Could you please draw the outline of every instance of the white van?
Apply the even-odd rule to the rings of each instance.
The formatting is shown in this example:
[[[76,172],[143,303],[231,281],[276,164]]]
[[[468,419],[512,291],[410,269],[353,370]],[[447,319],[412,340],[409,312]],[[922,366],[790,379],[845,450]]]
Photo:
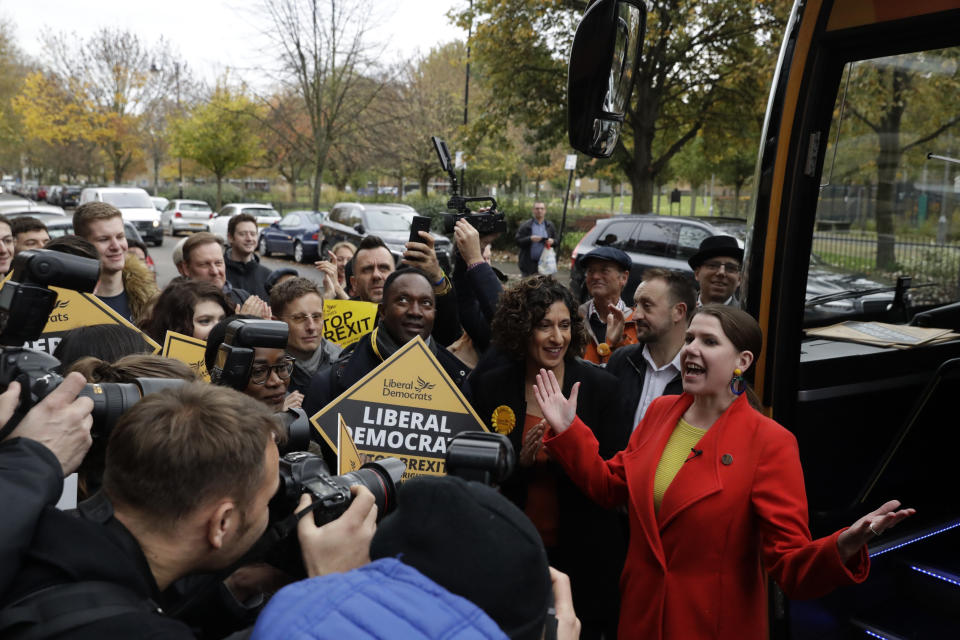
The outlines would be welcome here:
[[[93,187],[83,189],[80,196],[80,205],[90,202],[106,202],[120,210],[124,220],[132,222],[146,242],[151,242],[156,246],[162,246],[164,236],[160,221],[161,214],[154,206],[150,197],[144,189],[131,187],[127,188],[111,187]]]

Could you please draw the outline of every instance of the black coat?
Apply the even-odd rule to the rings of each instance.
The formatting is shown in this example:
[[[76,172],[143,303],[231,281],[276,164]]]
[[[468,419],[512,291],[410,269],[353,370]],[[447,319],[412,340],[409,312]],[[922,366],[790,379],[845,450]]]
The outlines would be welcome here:
[[[19,569],[22,555],[30,546],[36,526],[45,508],[55,505],[62,491],[62,470],[59,462],[52,452],[40,443],[26,438],[15,438],[0,443],[0,494],[3,500],[4,515],[0,523],[0,595],[4,594]]]
[[[526,276],[536,274],[538,270],[538,264],[532,258],[530,254],[533,219],[532,217],[520,225],[514,237],[519,249],[518,254],[518,265],[522,275]],[[557,233],[554,224],[548,219],[543,220],[547,230],[547,237],[557,240]]]
[[[11,586],[2,596],[2,605],[6,606],[45,587],[79,581],[103,581],[126,588],[136,597],[151,601],[162,607],[164,602],[142,550],[134,537],[113,517],[105,525],[82,517],[76,512],[65,512],[46,506],[38,522],[27,552],[23,554],[22,565]],[[102,619],[75,629],[63,636],[78,640],[107,638],[192,639],[196,636],[187,625],[161,614],[132,611]]]
[[[272,272],[269,268],[260,264],[259,258],[255,253],[250,261],[240,262],[231,258],[231,250],[227,249],[224,255],[225,268],[227,281],[235,288],[244,290],[265,300],[269,300],[269,295],[266,290],[265,284],[267,279]]]
[[[503,289],[501,283],[492,267],[486,263],[480,264],[470,271],[458,251],[452,277],[452,282],[456,296],[460,322],[479,353],[483,353],[490,344],[490,326]]]
[[[634,427],[633,420],[642,393],[647,367],[647,363],[642,354],[644,342],[617,348],[606,365],[606,371],[616,377],[618,386],[618,395],[622,403],[621,410],[625,419],[626,437],[628,441]],[[663,395],[678,395],[683,392],[682,381],[680,373],[666,385]]]
[[[577,488],[557,463],[550,463],[556,474],[559,503],[558,526],[558,549],[551,549],[551,564],[570,576],[578,615],[586,626],[596,628],[606,621],[615,628],[620,600],[618,586],[627,548],[626,519],[620,514],[597,506]],[[616,398],[616,379],[599,367],[576,358],[567,360],[564,374],[563,393],[567,396],[574,382],[581,382],[577,413],[596,435],[601,456],[607,459],[625,447],[627,440],[621,427],[620,403]],[[526,408],[524,381],[524,364],[510,361],[491,347],[468,379],[467,395],[481,420],[490,426],[494,409],[501,405],[509,405],[516,417],[515,427],[508,435],[519,459]],[[521,509],[525,508],[528,471],[518,466],[501,488],[502,492]]]

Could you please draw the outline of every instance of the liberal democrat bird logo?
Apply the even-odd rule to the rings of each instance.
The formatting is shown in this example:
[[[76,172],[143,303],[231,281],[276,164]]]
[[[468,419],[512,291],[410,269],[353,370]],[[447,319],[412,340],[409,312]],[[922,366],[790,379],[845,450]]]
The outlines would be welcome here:
[[[424,380],[418,376],[416,382],[416,387],[415,391],[420,392],[426,390],[433,389],[436,385],[428,382]]]

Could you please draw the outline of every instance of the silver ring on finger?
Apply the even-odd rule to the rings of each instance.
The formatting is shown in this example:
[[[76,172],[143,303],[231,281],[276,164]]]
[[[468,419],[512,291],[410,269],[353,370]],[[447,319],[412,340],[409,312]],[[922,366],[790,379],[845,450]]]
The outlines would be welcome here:
[[[874,528],[873,524],[872,523],[868,525],[869,530],[875,535],[873,536],[880,536],[882,532],[878,531]]]

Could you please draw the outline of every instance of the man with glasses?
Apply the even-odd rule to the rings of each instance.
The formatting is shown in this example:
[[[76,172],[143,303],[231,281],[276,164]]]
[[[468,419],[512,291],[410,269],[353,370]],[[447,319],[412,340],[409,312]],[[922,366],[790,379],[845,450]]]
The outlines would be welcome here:
[[[740,308],[735,294],[741,282],[741,270],[744,252],[735,237],[720,235],[706,238],[701,244],[699,250],[688,261],[701,290],[697,303],[698,308],[707,304],[722,304]]]
[[[324,301],[321,288],[314,281],[301,277],[295,277],[276,286],[271,290],[270,305],[275,319],[286,322],[289,328],[287,351],[295,360],[290,386],[291,391],[304,391],[309,384],[310,379],[317,371],[333,362],[340,355],[341,349],[338,345],[324,339],[323,311]]]

